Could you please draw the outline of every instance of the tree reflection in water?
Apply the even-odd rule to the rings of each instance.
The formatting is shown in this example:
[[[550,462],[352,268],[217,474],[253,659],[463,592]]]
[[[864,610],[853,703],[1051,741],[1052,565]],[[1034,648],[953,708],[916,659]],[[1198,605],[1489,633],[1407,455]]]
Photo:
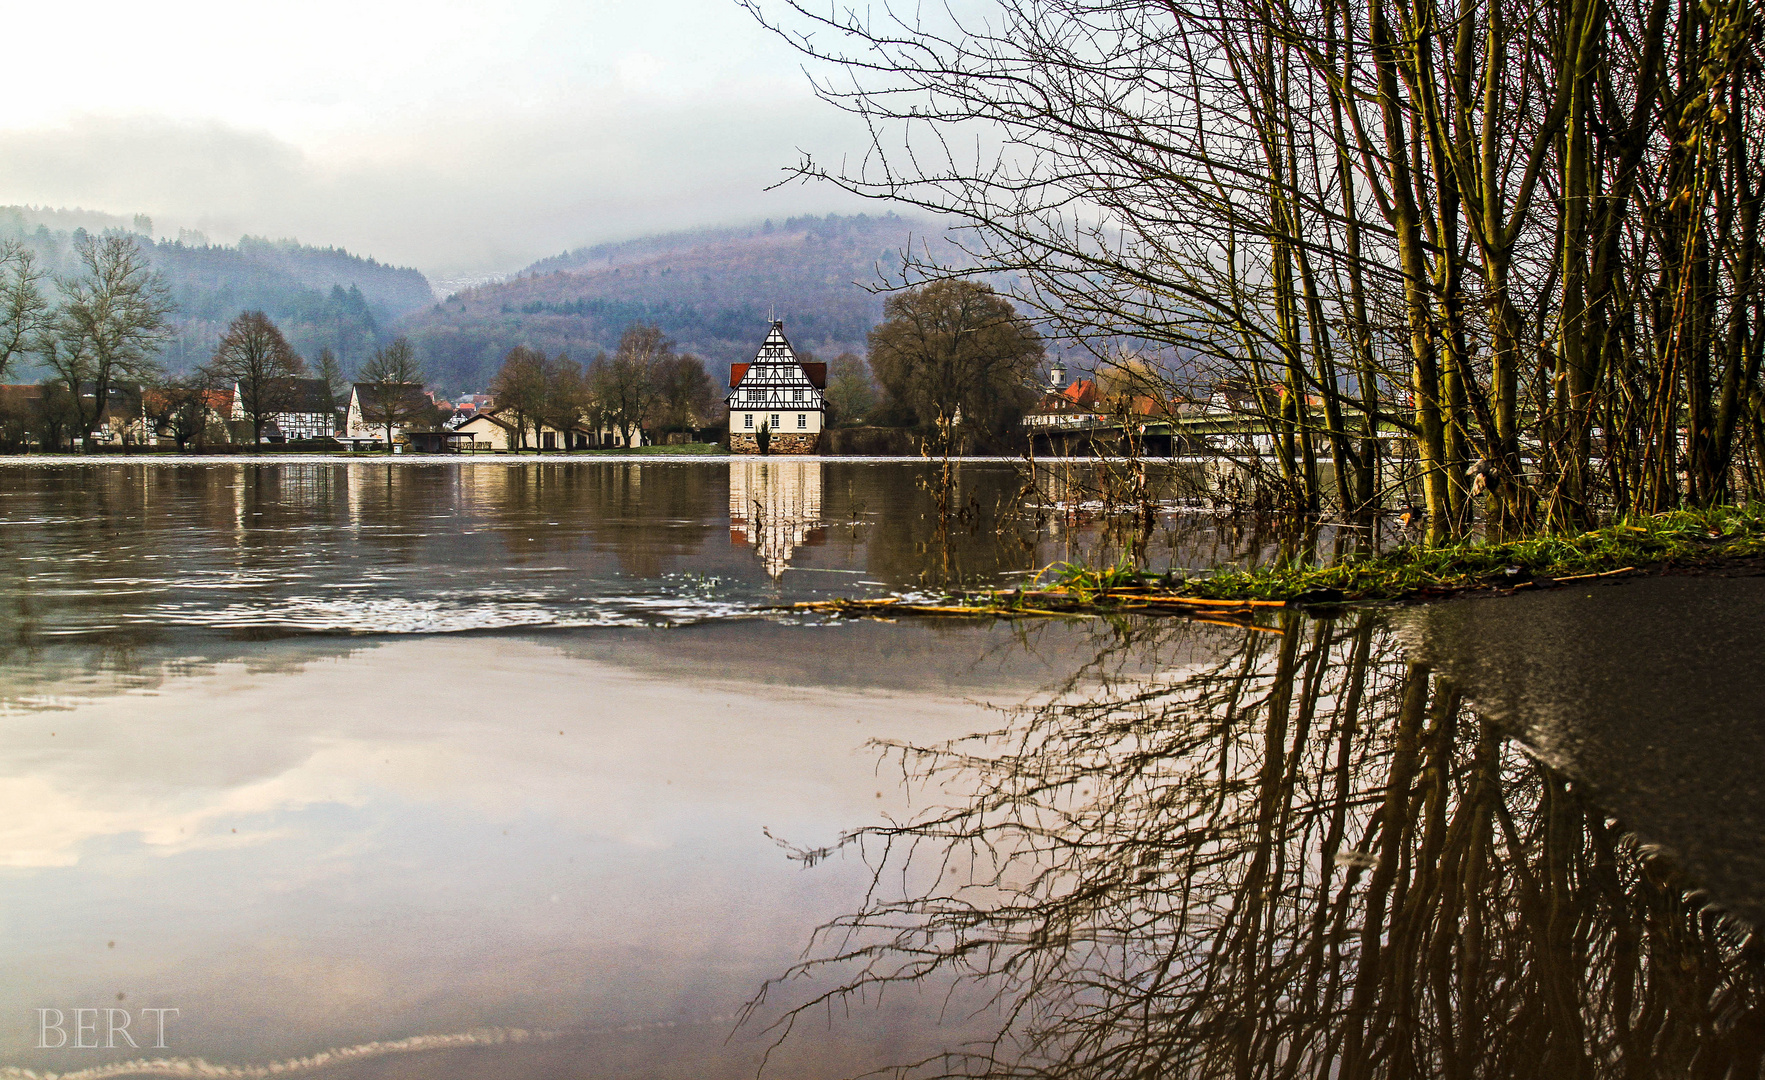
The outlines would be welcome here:
[[[899,1068],[906,1075],[1160,1077],[1757,1077],[1765,1044],[1760,945],[1738,921],[1716,913],[1567,780],[1469,712],[1451,684],[1406,657],[1376,615],[1316,621],[1288,612],[1280,636],[1191,626],[1127,627],[1047,703],[1017,712],[1001,730],[945,746],[888,746],[919,789],[974,793],[901,824],[846,836],[876,872],[863,908],[824,927],[788,979],[831,988],[774,1016],[779,1038],[810,1011],[873,998],[893,986],[970,981],[985,987],[1000,1018],[997,1038]],[[776,980],[749,1009],[753,1024],[786,989]]]

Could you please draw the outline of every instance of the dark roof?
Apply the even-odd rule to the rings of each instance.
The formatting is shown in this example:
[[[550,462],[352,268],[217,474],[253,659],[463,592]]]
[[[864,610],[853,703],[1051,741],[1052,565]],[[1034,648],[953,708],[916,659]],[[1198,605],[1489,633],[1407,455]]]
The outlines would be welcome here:
[[[293,378],[285,381],[289,384],[289,393],[287,406],[282,411],[290,413],[327,413],[332,407],[330,393],[324,379]]]
[[[98,413],[101,418],[119,414],[134,416],[142,412],[143,390],[138,384],[116,384],[109,388],[108,399]],[[0,403],[11,409],[37,407],[45,395],[45,386],[40,384],[13,384],[0,386]],[[95,383],[88,381],[81,384],[82,397],[89,398],[95,394]]]
[[[420,383],[401,384],[402,393],[401,398],[406,407],[414,407],[418,405],[433,409],[434,403],[424,391]],[[381,396],[380,384],[356,383],[354,389],[364,408],[373,408],[379,404]]]
[[[800,366],[811,383],[815,388],[825,390],[826,382],[827,364],[823,362],[800,362]]]

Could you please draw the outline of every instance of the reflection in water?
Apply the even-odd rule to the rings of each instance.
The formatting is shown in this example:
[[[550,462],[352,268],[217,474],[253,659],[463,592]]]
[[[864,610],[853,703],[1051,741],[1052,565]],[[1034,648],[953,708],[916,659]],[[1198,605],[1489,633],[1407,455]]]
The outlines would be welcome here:
[[[826,538],[822,523],[823,463],[819,461],[783,459],[733,459],[729,466],[729,511],[732,542],[752,544],[771,578],[780,578],[797,548],[820,543]]]
[[[1403,655],[1382,623],[1370,617],[1316,622],[1286,614],[1281,637],[1191,627],[1128,631],[1051,701],[1022,711],[1001,731],[948,744],[892,747],[909,774],[929,790],[976,792],[898,825],[865,829],[844,840],[869,860],[876,882],[861,909],[824,927],[794,977],[826,980],[818,997],[783,1014],[779,1024],[900,985],[968,979],[997,996],[999,1038],[920,1061],[912,1075],[1161,1077],[1656,1076],[1758,1077],[1765,1044],[1765,957],[1745,925],[1714,911],[1572,784],[1467,710],[1453,684]],[[1164,677],[1121,673],[1121,659],[1163,657]],[[767,1016],[764,995],[749,1022]]]

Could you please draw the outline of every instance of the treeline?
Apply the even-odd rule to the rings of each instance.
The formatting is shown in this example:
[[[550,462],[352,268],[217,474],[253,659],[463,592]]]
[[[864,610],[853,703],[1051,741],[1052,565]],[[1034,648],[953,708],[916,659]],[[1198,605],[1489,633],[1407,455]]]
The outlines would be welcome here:
[[[522,304],[518,310],[522,315],[555,315],[581,320],[594,326],[598,333],[606,328],[644,322],[669,325],[676,332],[693,339],[744,345],[751,351],[759,343],[751,340],[757,326],[766,326],[769,308],[756,302],[724,309],[705,309],[686,302],[583,298],[553,302],[536,300]],[[862,341],[873,323],[866,305],[843,305],[833,310],[810,310],[791,316],[791,331],[806,340]],[[508,314],[516,310],[505,303],[503,313]]]
[[[824,355],[864,351],[867,332],[882,318],[882,298],[866,286],[900,276],[904,248],[928,226],[896,216],[794,217],[768,231],[766,225],[740,230],[704,230],[583,249],[538,262],[514,279],[461,292],[400,322],[436,379],[447,386],[470,390],[486,385],[509,349],[518,345],[581,356],[615,349],[627,326],[650,323],[715,369],[751,359],[773,317],[784,319],[793,342]],[[938,228],[927,242],[942,256],[956,256]]]
[[[1391,461],[1410,460],[1435,542],[1465,532],[1478,510],[1501,529],[1580,528],[1600,518],[1765,491],[1760,208],[1765,116],[1760,106],[1759,24],[1746,0],[1375,0],[1362,4],[1214,0],[1198,5],[1000,0],[997,19],[960,27],[932,11],[875,21],[787,1],[759,13],[804,51],[839,66],[854,82],[823,85],[824,96],[865,117],[876,143],[857,169],[804,173],[958,218],[981,267],[1022,274],[1025,298],[1064,333],[1084,340],[1129,333],[1251,390],[1251,412],[1273,438],[1281,499],[1295,511],[1364,514],[1392,500]],[[955,129],[995,132],[1001,156],[976,160]],[[917,269],[934,276],[950,269],[926,258]]]
[[[728,242],[798,234],[808,235],[824,241],[857,237],[868,238],[879,231],[904,238],[914,229],[926,227],[924,222],[911,221],[892,212],[881,215],[806,215],[789,217],[777,226],[770,218],[757,225],[738,228],[712,228],[688,230],[578,248],[538,260],[520,272],[524,277],[555,272],[604,268],[646,261],[655,257]]]
[[[206,361],[233,318],[243,311],[262,311],[277,322],[297,351],[314,356],[326,348],[352,365],[361,363],[391,338],[394,325],[401,316],[434,303],[433,291],[420,271],[388,265],[335,248],[310,247],[294,241],[244,237],[234,246],[211,244],[202,234],[185,231],[180,239],[153,241],[151,220],[138,216],[132,228],[107,231],[132,236],[163,281],[174,305],[159,358],[170,372],[189,371]],[[78,225],[70,229],[51,229],[48,224],[107,219],[108,215],[0,207],[0,240],[13,240],[33,253],[38,269],[51,278],[78,272],[78,246],[101,232]]]
[[[132,232],[112,231],[97,237],[76,230],[72,271],[50,272],[34,247],[15,238],[0,240],[0,385],[30,361],[48,375],[36,385],[0,386],[0,444],[13,451],[33,444],[58,449],[93,435],[127,445],[164,435],[182,449],[191,441],[237,441],[228,424],[237,419],[249,426],[251,445],[259,444],[273,418],[290,414],[317,418],[309,435],[332,435],[340,406],[350,399],[347,369],[331,348],[320,348],[310,366],[274,319],[261,310],[241,312],[203,346],[203,361],[180,371],[167,369],[164,346],[179,331],[172,321],[178,307],[166,275],[152,265],[147,244]],[[356,368],[355,379],[372,391],[363,408],[371,422],[393,427],[421,430],[439,425],[450,414],[424,394],[422,370],[408,341],[401,338],[373,349]]]
[[[634,445],[640,432],[694,431],[716,425],[722,420],[722,399],[701,358],[683,353],[653,323],[628,326],[613,353],[598,353],[586,366],[563,355],[553,357],[540,350],[519,346],[508,352],[491,384],[499,419],[513,427],[518,448],[527,448],[529,434],[538,446],[541,427],[616,431],[623,445]]]

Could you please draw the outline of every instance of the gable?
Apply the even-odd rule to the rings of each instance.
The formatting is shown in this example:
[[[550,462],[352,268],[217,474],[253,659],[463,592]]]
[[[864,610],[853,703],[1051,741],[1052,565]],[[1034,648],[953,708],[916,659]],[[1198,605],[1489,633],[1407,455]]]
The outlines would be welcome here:
[[[487,432],[495,428],[505,431],[513,430],[511,426],[490,413],[480,413],[459,425],[455,430],[468,433]]]
[[[826,384],[826,363],[799,361],[784,335],[781,322],[774,321],[753,362],[731,365],[730,390],[726,400],[731,408],[776,408],[793,407],[809,411],[823,408],[822,393]]]

